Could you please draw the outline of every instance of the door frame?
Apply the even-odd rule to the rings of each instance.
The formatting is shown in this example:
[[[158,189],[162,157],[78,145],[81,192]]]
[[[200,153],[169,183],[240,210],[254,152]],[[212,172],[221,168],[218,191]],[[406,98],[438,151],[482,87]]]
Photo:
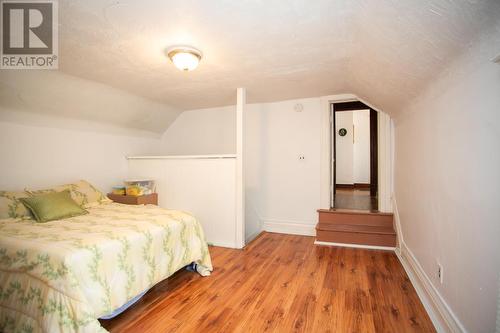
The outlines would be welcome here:
[[[377,197],[378,193],[378,150],[377,146],[378,140],[377,111],[360,101],[350,101],[348,102],[332,102],[330,119],[331,127],[330,132],[332,149],[331,150],[331,182],[330,186],[331,190],[330,195],[330,208],[335,208],[336,182],[336,119],[335,114],[338,112],[345,112],[363,110],[369,110],[370,143],[370,196]],[[378,203],[376,208],[374,209],[378,209]]]
[[[378,198],[378,137],[378,112],[370,107],[370,196]],[[378,203],[377,208],[378,210]]]
[[[330,95],[321,97],[320,101],[321,105],[320,124],[321,122],[320,135],[320,187],[319,208],[324,209],[330,209],[331,177],[332,173],[331,168],[332,151],[331,138],[331,104],[334,103],[360,101],[377,111],[378,133],[377,143],[378,153],[378,210],[381,212],[392,212],[393,174],[393,143],[394,137],[392,120],[389,115],[374,107],[365,100],[353,94],[341,94],[337,95]]]

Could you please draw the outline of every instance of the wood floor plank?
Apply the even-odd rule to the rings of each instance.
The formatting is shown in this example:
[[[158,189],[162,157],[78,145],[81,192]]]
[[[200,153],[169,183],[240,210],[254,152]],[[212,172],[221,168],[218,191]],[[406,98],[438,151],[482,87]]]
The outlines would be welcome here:
[[[153,288],[135,305],[114,319],[101,321],[102,325],[111,332],[348,332],[436,332],[406,274],[394,253],[385,251],[319,246],[314,245],[313,237],[264,233],[243,250],[210,247],[215,270],[210,277],[202,277],[195,273],[182,270]]]

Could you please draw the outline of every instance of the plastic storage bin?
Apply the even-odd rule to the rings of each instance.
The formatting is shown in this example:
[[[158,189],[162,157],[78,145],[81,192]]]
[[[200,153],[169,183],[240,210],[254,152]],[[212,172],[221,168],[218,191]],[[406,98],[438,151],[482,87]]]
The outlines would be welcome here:
[[[138,196],[150,194],[155,192],[155,182],[154,180],[146,179],[136,179],[132,180],[128,180],[124,181],[124,182],[126,189],[126,195]]]

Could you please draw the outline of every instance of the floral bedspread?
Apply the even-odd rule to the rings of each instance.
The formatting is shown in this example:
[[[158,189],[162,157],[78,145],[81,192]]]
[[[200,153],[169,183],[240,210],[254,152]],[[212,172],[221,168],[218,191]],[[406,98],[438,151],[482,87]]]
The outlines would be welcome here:
[[[108,202],[89,209],[89,214],[62,220],[43,223],[18,219],[0,220],[0,331],[7,333],[12,332],[105,332],[96,319],[110,313],[134,297],[193,261],[212,271],[211,259],[201,226],[194,217],[184,212],[163,209],[155,206],[129,206]]]

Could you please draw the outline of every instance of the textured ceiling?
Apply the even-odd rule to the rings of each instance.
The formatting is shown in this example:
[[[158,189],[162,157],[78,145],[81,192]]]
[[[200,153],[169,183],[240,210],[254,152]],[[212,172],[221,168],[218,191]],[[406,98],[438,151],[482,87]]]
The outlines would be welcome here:
[[[455,56],[465,49],[476,35],[500,17],[500,1],[474,0],[465,1],[441,0],[321,0],[188,1],[156,0],[140,1],[67,0],[59,2],[60,70],[67,74],[102,83],[165,105],[175,111],[233,104],[235,100],[235,87],[246,87],[249,103],[345,93],[356,94],[380,109],[393,114],[412,98]],[[185,73],[176,69],[165,57],[164,49],[176,44],[187,44],[202,49],[204,57],[199,67],[193,72]]]

